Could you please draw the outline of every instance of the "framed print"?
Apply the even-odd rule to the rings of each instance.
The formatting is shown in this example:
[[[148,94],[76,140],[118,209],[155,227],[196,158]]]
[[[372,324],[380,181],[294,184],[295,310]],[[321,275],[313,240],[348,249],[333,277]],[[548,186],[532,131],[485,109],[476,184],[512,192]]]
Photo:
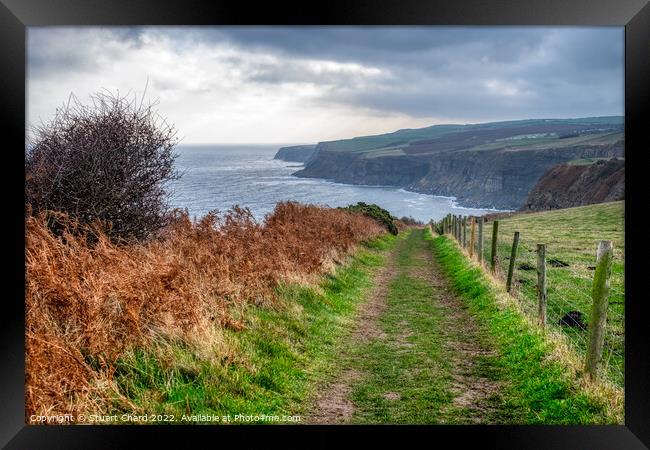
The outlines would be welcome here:
[[[650,6],[642,1],[608,2],[382,2],[342,2],[303,6],[268,4],[256,9],[230,2],[2,1],[0,8],[2,60],[2,113],[10,168],[5,175],[24,195],[8,195],[12,230],[26,239],[10,239],[8,284],[3,331],[2,444],[10,448],[127,446],[139,435],[182,443],[198,433],[207,439],[279,433],[370,433],[379,437],[416,433],[424,439],[480,442],[494,448],[645,448],[650,441],[642,234],[643,151],[649,144],[642,117],[648,108]]]

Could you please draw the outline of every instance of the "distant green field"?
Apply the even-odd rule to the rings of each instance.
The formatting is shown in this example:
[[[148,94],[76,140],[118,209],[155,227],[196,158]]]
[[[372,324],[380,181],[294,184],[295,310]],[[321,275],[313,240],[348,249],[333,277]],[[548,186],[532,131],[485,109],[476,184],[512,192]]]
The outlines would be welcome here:
[[[405,154],[401,147],[388,147],[390,148],[381,149],[370,151],[365,152],[364,158],[375,158],[385,156],[401,156]]]
[[[623,132],[618,132],[616,133],[599,133],[584,135],[563,139],[550,139],[542,138],[535,142],[531,138],[530,142],[522,143],[526,145],[517,146],[513,146],[511,150],[537,150],[551,147],[555,148],[570,147],[578,145],[598,145],[613,144],[625,137]]]
[[[596,157],[592,158],[581,158],[573,160],[567,162],[568,165],[590,165],[600,160],[608,160],[611,158],[605,157]]]
[[[622,131],[611,132],[612,127],[622,126],[623,117],[593,117],[574,119],[538,119],[472,124],[444,124],[415,129],[404,129],[389,133],[324,142],[320,143],[326,151],[366,152],[365,157],[383,156],[401,154],[396,149],[407,147],[411,142],[427,140],[447,139],[446,135],[462,132],[470,132],[476,140],[468,145],[461,145],[464,149],[485,150],[504,148],[510,150],[522,150],[548,148],[549,146],[560,147],[582,144],[602,144],[615,143],[623,137]],[[566,133],[555,126],[575,125],[579,135],[560,139],[559,136]],[[507,137],[499,138],[490,133],[496,130],[508,130]],[[527,127],[537,127],[537,132],[525,131]],[[603,127],[601,132],[596,127]],[[455,143],[450,143],[451,149]]]
[[[530,214],[519,214],[499,221],[498,256],[500,276],[506,277],[514,231],[520,231],[520,244],[518,249],[514,281],[524,300],[523,307],[533,315],[536,310],[536,286],[537,282],[536,263],[536,243],[546,244],[547,270],[548,323],[562,330],[570,339],[577,351],[584,352],[586,348],[587,331],[558,325],[559,319],[568,311],[577,310],[585,314],[587,323],[592,304],[591,293],[598,240],[613,240],[614,254],[604,355],[604,370],[612,381],[623,386],[624,360],[624,262],[625,254],[624,231],[624,201],[615,202]],[[489,260],[491,245],[492,222],[486,222],[484,230],[484,261]]]
[[[624,135],[622,131],[615,133],[597,133],[562,139],[555,137],[524,138],[507,141],[493,142],[475,147],[473,150],[487,150],[491,149],[504,148],[509,151],[538,150],[552,147],[557,148],[570,147],[578,145],[596,145],[613,144],[622,139]]]
[[[409,142],[426,139],[430,139],[454,132],[463,130],[465,125],[438,125],[419,129],[405,129],[390,133],[378,135],[355,137],[356,138],[325,142],[328,151],[348,151],[355,152],[395,147],[408,144]]]

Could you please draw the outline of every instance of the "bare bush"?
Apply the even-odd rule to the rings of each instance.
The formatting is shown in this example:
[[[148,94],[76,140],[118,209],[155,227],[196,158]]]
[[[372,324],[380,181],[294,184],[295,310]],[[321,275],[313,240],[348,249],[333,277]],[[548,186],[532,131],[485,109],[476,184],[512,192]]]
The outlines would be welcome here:
[[[101,223],[110,239],[142,239],[164,226],[168,207],[165,183],[180,176],[174,168],[173,149],[177,142],[175,129],[164,121],[153,108],[155,104],[144,105],[135,98],[129,98],[103,92],[93,95],[91,104],[83,105],[73,96],[67,105],[57,110],[55,117],[50,123],[33,128],[33,136],[26,151],[26,200],[34,212],[49,210],[65,212],[82,224]],[[52,230],[61,232],[61,223],[51,219],[49,225]]]

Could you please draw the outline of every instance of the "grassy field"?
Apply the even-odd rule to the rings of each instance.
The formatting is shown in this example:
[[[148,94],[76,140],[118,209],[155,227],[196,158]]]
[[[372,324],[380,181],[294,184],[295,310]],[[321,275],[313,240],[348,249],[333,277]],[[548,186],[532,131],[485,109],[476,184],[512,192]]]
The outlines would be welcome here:
[[[497,410],[499,415],[493,419],[497,423],[532,424],[623,424],[623,397],[621,391],[616,392],[585,388],[582,374],[569,363],[565,356],[557,353],[557,343],[547,337],[538,326],[526,320],[512,300],[492,284],[484,272],[464,256],[455,242],[447,236],[439,236],[431,240],[433,251],[456,290],[465,300],[470,312],[487,331],[492,346],[497,349],[499,355],[486,361],[485,370],[497,379],[505,380],[504,387],[494,402],[501,406]]]
[[[536,314],[536,287],[537,283],[536,262],[536,243],[546,243],[547,275],[548,323],[568,336],[577,351],[583,354],[586,348],[587,331],[558,325],[559,319],[568,311],[577,310],[583,313],[588,323],[592,300],[590,296],[594,271],[598,240],[613,240],[614,256],[604,352],[604,371],[611,380],[622,387],[624,371],[624,264],[625,254],[624,231],[624,203],[621,201],[538,213],[517,215],[499,220],[498,254],[499,276],[506,277],[514,231],[520,231],[520,241],[515,268],[515,288],[522,300],[522,306],[532,314]],[[492,236],[492,222],[487,222],[484,226],[485,241],[484,250],[484,260],[489,260]]]
[[[133,403],[136,411],[172,415],[177,423],[204,423],[194,416],[210,415],[222,418],[218,422],[231,423],[291,423],[296,421],[296,417],[305,414],[306,400],[320,380],[337,367],[335,362],[342,337],[348,332],[357,307],[371,285],[373,272],[384,263],[384,254],[394,245],[395,237],[387,236],[375,240],[353,256],[348,264],[339,267],[334,275],[327,276],[318,288],[287,284],[280,289],[279,302],[274,308],[250,306],[243,316],[245,327],[242,331],[227,330],[223,344],[232,349],[232,357],[218,360],[202,357],[178,344],[171,344],[161,353],[133,352],[120,360],[115,377],[121,393]],[[263,415],[276,418],[255,421],[254,417]]]
[[[602,125],[607,128],[621,124],[622,119],[618,117],[604,117],[600,118],[564,119],[537,119],[461,125],[455,124],[436,125],[415,129],[403,129],[390,133],[352,138],[321,143],[326,151],[362,152],[367,158],[399,154],[401,149],[416,141],[443,139],[455,133],[474,132],[475,139],[469,147],[473,150],[483,150],[506,149],[506,151],[529,150],[552,147],[556,148],[587,144],[614,144],[622,138],[622,131],[596,131],[592,127]],[[580,135],[559,139],[560,132],[553,135],[545,135],[554,130],[553,125],[569,125],[571,124],[586,131]],[[509,137],[495,140],[491,135],[483,135],[483,133],[502,129],[511,129]],[[532,127],[543,127],[534,132],[521,132],[522,127]],[[450,149],[455,147],[452,142]]]
[[[593,158],[581,158],[573,160],[567,162],[568,165],[590,165],[598,161],[606,160],[605,161],[611,159],[607,157],[595,157]]]

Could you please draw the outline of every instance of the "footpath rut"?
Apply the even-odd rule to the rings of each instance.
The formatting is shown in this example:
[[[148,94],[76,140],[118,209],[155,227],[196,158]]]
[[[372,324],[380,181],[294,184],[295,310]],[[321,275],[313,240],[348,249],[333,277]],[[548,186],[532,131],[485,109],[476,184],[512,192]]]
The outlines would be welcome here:
[[[460,298],[455,295],[435,258],[424,229],[414,229],[405,237],[400,237],[387,259],[387,264],[376,274],[374,286],[358,313],[354,328],[347,339],[344,352],[337,359],[340,370],[334,379],[320,389],[313,401],[306,423],[327,424],[356,423],[488,423],[496,404],[493,399],[500,389],[498,383],[484,374],[485,361],[494,356],[494,352],[486,345],[480,329]]]
[[[397,272],[396,261],[397,249],[404,243],[400,242],[387,258],[387,263],[374,278],[374,286],[368,297],[367,301],[361,306],[355,323],[355,327],[349,339],[352,343],[366,342],[372,339],[384,339],[385,334],[379,325],[379,318],[385,310],[390,283]],[[355,410],[355,406],[349,398],[352,384],[360,378],[360,372],[351,367],[349,355],[345,355],[344,361],[347,366],[337,379],[320,392],[313,408],[313,412],[308,422],[320,424],[333,424],[349,422]]]

